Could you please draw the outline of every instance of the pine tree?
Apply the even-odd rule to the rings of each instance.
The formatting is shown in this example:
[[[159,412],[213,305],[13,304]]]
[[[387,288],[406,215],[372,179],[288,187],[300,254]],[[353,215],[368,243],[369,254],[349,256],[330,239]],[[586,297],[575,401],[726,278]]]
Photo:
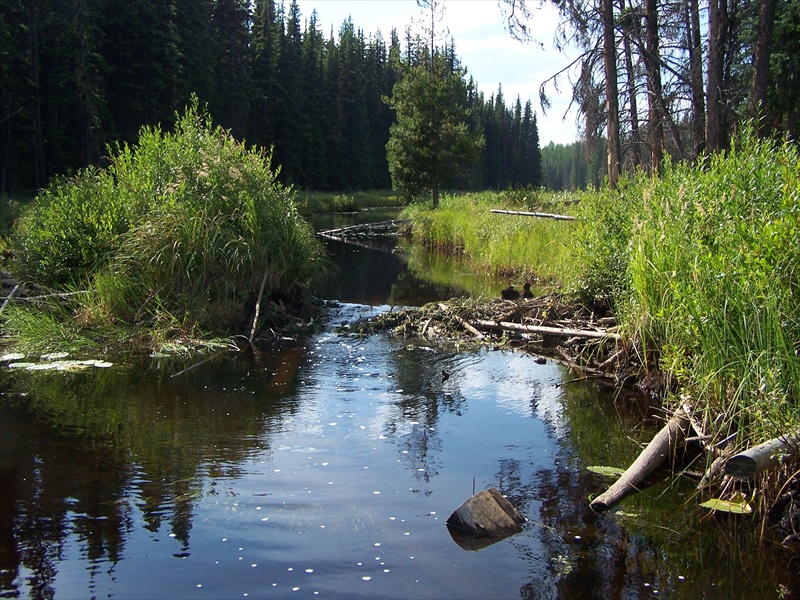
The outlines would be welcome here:
[[[476,159],[483,144],[483,138],[468,129],[467,87],[461,70],[454,72],[447,70],[445,57],[438,51],[417,66],[404,65],[399,80],[395,85],[389,104],[396,113],[396,122],[392,125],[387,150],[390,171],[394,188],[413,195],[430,188],[434,207],[438,207],[440,186],[460,175]]]

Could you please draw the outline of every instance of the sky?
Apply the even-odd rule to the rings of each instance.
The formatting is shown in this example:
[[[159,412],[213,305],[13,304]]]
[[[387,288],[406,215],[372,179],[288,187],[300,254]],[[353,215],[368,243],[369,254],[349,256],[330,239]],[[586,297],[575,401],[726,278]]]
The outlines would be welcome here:
[[[551,142],[569,144],[577,139],[574,109],[565,115],[571,95],[571,87],[566,79],[561,80],[559,94],[551,86],[548,91],[552,105],[545,116],[539,104],[539,88],[542,83],[571,62],[578,55],[574,49],[566,54],[554,49],[553,37],[558,21],[558,14],[549,4],[539,9],[535,0],[528,0],[535,12],[530,24],[533,35],[542,45],[523,43],[513,39],[505,26],[505,20],[497,0],[445,0],[444,24],[455,41],[456,53],[487,99],[501,84],[507,106],[512,106],[518,95],[524,105],[530,99],[536,112],[541,147]],[[332,31],[337,35],[342,23],[350,16],[356,29],[362,29],[366,37],[380,30],[387,44],[392,27],[396,28],[402,41],[407,24],[413,26],[422,13],[415,0],[298,0],[302,20],[306,22],[316,9],[319,29],[327,36]]]

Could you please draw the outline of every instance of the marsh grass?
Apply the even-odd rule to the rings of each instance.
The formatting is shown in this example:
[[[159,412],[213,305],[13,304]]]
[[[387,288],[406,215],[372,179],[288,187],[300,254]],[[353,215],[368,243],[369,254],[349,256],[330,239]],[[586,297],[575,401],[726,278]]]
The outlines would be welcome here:
[[[628,337],[637,341],[642,352],[655,358],[681,391],[700,407],[725,418],[709,424],[709,432],[721,439],[734,431],[741,431],[740,444],[759,442],[797,428],[800,420],[798,393],[800,386],[800,271],[800,156],[795,145],[760,140],[746,133],[731,152],[714,156],[705,168],[668,164],[659,178],[635,177],[613,194],[606,193],[582,207],[584,217],[577,254],[585,263],[582,270],[576,266],[573,286],[587,294],[611,297]]]
[[[306,216],[316,214],[346,212],[356,212],[370,208],[387,207],[402,207],[407,203],[402,194],[389,190],[368,190],[366,191],[356,191],[347,193],[298,191],[296,195],[297,206],[300,213]]]
[[[19,222],[14,235],[17,276],[57,289],[88,289],[65,327],[79,326],[88,334],[110,327],[135,329],[127,338],[139,339],[154,347],[191,337],[241,332],[249,325],[263,280],[265,305],[304,309],[309,307],[310,289],[328,266],[322,246],[297,211],[294,194],[278,182],[268,155],[240,144],[198,110],[196,101],[178,120],[174,132],[166,133],[157,128],[142,128],[137,145],[113,147],[108,169],[88,169],[71,178],[58,179],[37,198]],[[35,320],[38,311],[19,311],[5,315],[9,332],[34,334],[36,328],[17,326],[14,322]],[[261,312],[277,318],[276,310]]]
[[[542,192],[512,192],[501,194],[494,192],[484,192],[456,195],[444,194],[437,210],[431,210],[424,204],[412,204],[403,211],[402,216],[411,219],[411,235],[414,240],[434,250],[461,256],[470,262],[476,271],[493,274],[533,278],[549,281],[559,281],[573,223],[569,222],[496,214],[489,212],[493,208],[533,209],[541,207]],[[562,201],[547,205],[551,210],[555,205],[560,210],[566,210],[566,202]]]

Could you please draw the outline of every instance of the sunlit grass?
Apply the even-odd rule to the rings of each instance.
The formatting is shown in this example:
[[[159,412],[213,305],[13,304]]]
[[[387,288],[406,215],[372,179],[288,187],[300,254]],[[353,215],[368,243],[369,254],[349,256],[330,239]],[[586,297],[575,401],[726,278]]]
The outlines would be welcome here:
[[[714,157],[706,168],[667,164],[658,180],[641,176],[622,186],[617,194],[604,194],[601,201],[586,204],[578,255],[589,259],[577,279],[586,294],[610,293],[628,339],[636,340],[643,354],[658,358],[659,365],[697,406],[725,419],[709,419],[709,433],[720,439],[740,430],[739,444],[759,442],[797,428],[800,423],[800,359],[800,271],[800,160],[796,146],[757,140],[746,135],[732,152]]]
[[[391,190],[370,190],[343,193],[339,192],[320,192],[300,191],[296,192],[296,199],[298,211],[305,216],[316,214],[342,212],[355,212],[369,208],[384,207],[400,207],[406,204],[404,197],[399,193]]]
[[[573,226],[573,222],[491,213],[492,208],[527,210],[536,208],[526,195],[489,192],[443,196],[438,209],[432,210],[425,204],[413,204],[403,211],[402,216],[411,219],[411,233],[413,240],[435,250],[460,256],[469,261],[476,271],[496,275],[511,275],[550,281],[560,281],[569,240]],[[557,203],[548,205],[548,210],[568,211],[570,206],[562,199]]]

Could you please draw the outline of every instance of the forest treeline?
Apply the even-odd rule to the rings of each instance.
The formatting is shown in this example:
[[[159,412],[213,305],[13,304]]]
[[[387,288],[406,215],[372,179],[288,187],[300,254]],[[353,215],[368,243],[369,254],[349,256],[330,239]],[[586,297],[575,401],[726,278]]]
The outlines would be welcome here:
[[[655,173],[665,157],[692,162],[706,155],[729,150],[744,120],[756,122],[759,135],[777,135],[796,140],[800,131],[800,0],[560,0],[556,3],[562,19],[556,34],[557,46],[576,46],[580,53],[573,63],[541,85],[540,92],[546,105],[548,92],[566,77],[572,86],[573,106],[577,107],[583,139],[590,150],[587,154],[590,165],[597,145],[605,146],[605,173],[612,188],[622,172],[644,168]],[[502,0],[513,36],[531,40],[538,2],[527,0]]]
[[[297,4],[264,0],[6,0],[0,4],[0,194],[35,192],[55,175],[70,173],[89,165],[103,164],[109,144],[134,142],[142,125],[170,126],[194,93],[220,125],[248,144],[273,149],[273,165],[280,165],[282,182],[313,190],[390,189],[391,185],[385,150],[394,116],[386,102],[400,73],[396,62],[414,63],[425,45],[408,29],[401,39],[395,29],[386,40],[379,31],[367,35],[347,19],[336,34],[322,32],[315,13],[303,18]],[[486,98],[469,78],[470,126],[486,139],[482,154],[465,179],[451,184],[470,189],[501,188],[541,184],[541,169],[536,115],[530,102],[507,105],[501,89]],[[460,68],[452,39],[446,47],[454,70]]]

